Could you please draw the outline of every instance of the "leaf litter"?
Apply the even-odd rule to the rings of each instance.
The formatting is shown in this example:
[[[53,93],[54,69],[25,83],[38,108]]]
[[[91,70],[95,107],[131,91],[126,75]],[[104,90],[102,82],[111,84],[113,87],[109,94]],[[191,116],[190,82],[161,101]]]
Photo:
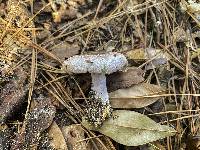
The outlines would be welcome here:
[[[50,144],[52,148],[57,149],[67,149],[67,145],[65,141],[64,137],[61,130],[55,121],[51,124],[51,125],[48,130],[48,135],[50,140],[49,143]]]
[[[200,79],[199,74],[200,70],[199,65],[199,0],[165,1],[123,0],[113,1],[97,1],[71,0],[65,1],[55,0],[37,1],[9,0],[0,2],[0,87],[1,127],[1,148],[6,149],[32,146],[36,149],[51,149],[53,144],[52,138],[56,140],[56,135],[63,140],[64,146],[75,148],[77,143],[87,143],[87,149],[146,149],[150,148],[159,149],[198,149],[199,135],[199,89]],[[80,75],[68,74],[62,65],[63,61],[74,55],[96,54],[96,55],[110,52],[120,52],[128,58],[128,69],[107,76],[107,85],[108,91],[115,94],[115,98],[110,98],[113,109],[113,117],[105,121],[102,127],[95,128],[96,132],[91,131],[90,128],[75,128],[75,133],[81,132],[81,140],[68,136],[68,139],[75,143],[69,144],[61,131],[63,127],[69,128],[73,125],[80,127],[81,120],[86,114],[86,108],[89,97],[89,90],[91,86],[91,79],[88,74]],[[51,116],[42,113],[34,120],[32,114],[38,114],[42,108],[54,108]],[[147,124],[134,122],[130,124],[127,120],[135,117],[147,119]],[[39,105],[35,105],[35,98],[40,94],[44,96]],[[37,128],[31,128],[33,120],[38,124]],[[51,123],[57,130],[51,134]],[[138,139],[146,139],[137,141],[131,140],[136,134]],[[40,121],[40,115],[50,119]],[[123,116],[127,116],[121,127],[119,120],[124,120]],[[115,112],[123,115],[115,119]],[[129,136],[125,142],[121,140],[123,136]],[[120,134],[113,134],[113,129],[117,129]],[[63,119],[58,119],[58,111]],[[109,122],[115,123],[115,128]],[[130,147],[126,145],[134,145],[137,147]],[[19,144],[14,145],[13,140]],[[165,132],[158,130],[162,128]],[[155,126],[156,130],[151,130]]]
[[[176,132],[174,129],[167,126],[158,124],[146,116],[133,111],[119,110],[117,110],[113,112],[113,118],[106,121],[105,122],[100,128],[96,128],[92,126],[85,121],[82,122],[83,126],[91,130],[99,131],[99,132],[104,134],[105,135],[110,137],[119,143],[129,146],[136,146],[140,145],[161,139],[167,136],[171,136],[175,134]]]
[[[109,94],[109,95],[111,99],[111,106],[114,108],[140,108],[145,107],[155,102],[161,98],[160,94],[161,95],[165,93],[165,90],[162,88],[156,85],[145,83],[139,83],[141,84],[137,84],[130,87],[129,88],[119,89],[110,93]]]
[[[133,67],[131,68],[127,68],[127,70],[123,72],[117,72],[107,76],[107,83],[108,91],[113,91],[124,88],[127,88],[133,85],[139,84],[140,82],[144,81],[144,79],[142,75],[143,73],[142,69],[136,68],[137,67]]]

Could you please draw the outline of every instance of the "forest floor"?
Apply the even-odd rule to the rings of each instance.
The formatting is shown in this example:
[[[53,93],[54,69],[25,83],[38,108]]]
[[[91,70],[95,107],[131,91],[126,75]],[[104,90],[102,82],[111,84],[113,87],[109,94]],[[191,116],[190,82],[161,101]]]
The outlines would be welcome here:
[[[64,150],[155,150],[200,150],[200,105],[199,101],[200,91],[200,47],[200,2],[196,0],[95,0],[0,0],[0,123],[0,149],[5,150],[27,149]],[[101,99],[94,96],[91,90],[93,80],[90,73],[75,74],[69,71],[65,62],[77,55],[84,57],[104,57],[106,54],[116,56],[123,54],[127,60],[126,67],[114,73],[106,75],[106,84],[109,95],[109,109],[101,104]],[[92,59],[86,59],[87,64],[95,65]],[[99,123],[94,125],[92,120]],[[111,63],[115,67],[115,62]]]

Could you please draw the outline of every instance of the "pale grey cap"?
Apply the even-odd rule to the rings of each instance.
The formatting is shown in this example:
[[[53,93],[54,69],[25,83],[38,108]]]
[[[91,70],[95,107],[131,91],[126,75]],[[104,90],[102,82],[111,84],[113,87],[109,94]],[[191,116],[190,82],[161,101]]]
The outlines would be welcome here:
[[[76,55],[67,59],[68,60],[64,61],[64,65],[66,65],[67,69],[68,72],[75,73],[88,73],[86,72],[93,73],[97,73],[110,74],[119,70],[123,69],[128,63],[126,58],[123,54],[115,52],[110,52],[110,53],[94,55]]]

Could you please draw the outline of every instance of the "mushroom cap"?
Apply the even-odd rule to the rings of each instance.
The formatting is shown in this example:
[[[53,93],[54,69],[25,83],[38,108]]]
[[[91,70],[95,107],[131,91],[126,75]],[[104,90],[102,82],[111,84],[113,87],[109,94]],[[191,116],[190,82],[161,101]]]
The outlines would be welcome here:
[[[64,65],[68,66],[67,67],[67,71],[71,72],[72,73],[88,73],[86,72],[93,73],[99,73],[110,74],[119,70],[123,69],[128,63],[126,58],[123,54],[115,52],[111,52],[106,54],[90,55],[76,55],[67,59],[68,60],[64,61]]]

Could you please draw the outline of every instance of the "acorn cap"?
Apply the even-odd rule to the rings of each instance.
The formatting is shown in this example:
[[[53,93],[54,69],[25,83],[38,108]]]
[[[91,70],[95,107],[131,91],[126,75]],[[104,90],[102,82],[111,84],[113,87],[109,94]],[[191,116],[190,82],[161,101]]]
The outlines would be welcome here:
[[[128,63],[126,57],[122,54],[115,52],[110,52],[112,53],[93,55],[76,55],[67,59],[68,60],[64,61],[64,65],[68,66],[67,67],[67,71],[73,73],[88,73],[86,72],[93,73],[99,73],[110,74],[119,70],[123,69]]]

